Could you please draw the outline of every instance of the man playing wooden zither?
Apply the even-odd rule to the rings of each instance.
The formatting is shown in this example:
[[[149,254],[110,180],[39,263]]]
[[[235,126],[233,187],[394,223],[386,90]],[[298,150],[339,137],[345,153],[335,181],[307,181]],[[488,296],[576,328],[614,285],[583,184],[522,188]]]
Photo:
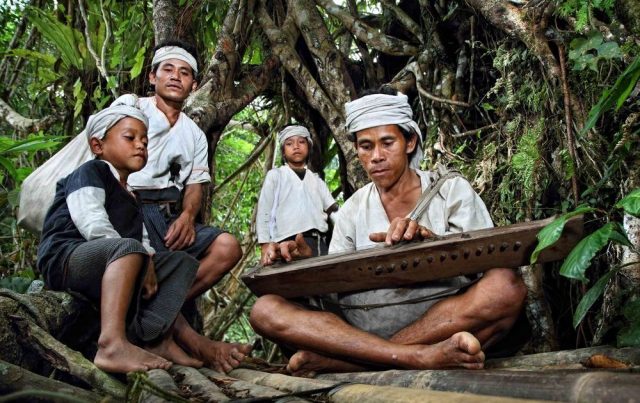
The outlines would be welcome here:
[[[320,299],[320,308],[304,306],[275,295],[265,295],[258,299],[251,313],[251,323],[257,332],[279,343],[294,347],[297,351],[290,359],[288,368],[295,376],[319,372],[358,371],[368,366],[431,369],[449,367],[482,368],[485,356],[483,350],[503,337],[515,323],[526,298],[526,288],[514,270],[496,268],[487,271],[475,282],[464,276],[408,287],[383,289],[351,293]],[[356,192],[338,213],[329,252],[333,253],[370,247],[380,242],[394,244],[402,241],[485,228],[493,226],[485,205],[465,179],[457,177],[444,181],[424,213],[412,220],[413,211],[422,194],[436,183],[437,173],[417,170],[422,155],[419,127],[412,119],[412,111],[406,96],[385,88],[380,94],[371,94],[346,104],[347,130],[351,133],[360,160],[372,182]],[[294,249],[296,245],[283,245],[282,251]]]

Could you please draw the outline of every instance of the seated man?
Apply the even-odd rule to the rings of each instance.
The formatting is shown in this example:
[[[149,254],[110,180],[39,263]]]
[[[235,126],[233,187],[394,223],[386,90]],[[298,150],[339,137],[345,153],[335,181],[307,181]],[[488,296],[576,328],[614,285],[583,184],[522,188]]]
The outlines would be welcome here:
[[[295,376],[317,372],[357,371],[366,366],[430,369],[449,367],[483,368],[484,349],[499,340],[511,327],[518,317],[526,297],[526,288],[514,270],[496,268],[488,271],[475,283],[464,276],[412,286],[343,294],[337,299],[321,298],[326,310],[309,309],[275,295],[265,295],[258,299],[251,312],[251,323],[258,333],[298,350],[290,359],[288,368]],[[372,181],[352,195],[338,213],[330,247],[330,253],[369,247],[379,242],[391,244],[406,240],[491,227],[492,223],[484,203],[465,179],[457,177],[445,181],[422,215],[415,220],[408,219],[424,191],[434,185],[438,174],[416,169],[422,157],[419,127],[412,119],[412,111],[406,96],[387,88],[386,93],[368,95],[346,104],[347,128],[353,138],[359,159]]]
[[[152,247],[157,251],[183,251],[199,260],[199,265],[194,281],[186,296],[190,302],[216,284],[241,258],[243,252],[234,236],[219,229],[195,223],[202,205],[203,185],[210,182],[208,163],[208,145],[206,137],[194,121],[181,111],[185,100],[197,86],[197,55],[193,47],[180,41],[169,41],[156,45],[149,79],[155,90],[154,96],[139,99],[139,107],[149,120],[148,139],[149,162],[142,170],[129,176],[129,185],[136,190],[143,204],[144,219]],[[189,352],[207,365],[220,371],[228,371],[237,366],[250,350],[250,346],[213,341],[199,334],[188,324],[182,314],[176,319],[176,340]]]

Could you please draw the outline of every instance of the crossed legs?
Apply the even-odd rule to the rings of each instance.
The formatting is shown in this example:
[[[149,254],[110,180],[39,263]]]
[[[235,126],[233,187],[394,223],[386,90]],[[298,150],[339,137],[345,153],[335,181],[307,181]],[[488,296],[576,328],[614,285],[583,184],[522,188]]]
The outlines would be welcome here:
[[[349,371],[363,369],[359,364],[420,369],[451,367],[482,368],[484,359],[482,348],[494,343],[508,331],[517,318],[526,297],[526,288],[514,271],[506,269],[494,269],[485,273],[484,277],[463,294],[442,300],[412,324],[403,329],[387,340],[354,328],[335,315],[327,312],[309,311],[278,296],[268,295],[260,298],[255,304],[251,314],[251,325],[261,334],[278,342],[296,347],[299,351],[290,358],[289,370],[295,374],[323,371]]]

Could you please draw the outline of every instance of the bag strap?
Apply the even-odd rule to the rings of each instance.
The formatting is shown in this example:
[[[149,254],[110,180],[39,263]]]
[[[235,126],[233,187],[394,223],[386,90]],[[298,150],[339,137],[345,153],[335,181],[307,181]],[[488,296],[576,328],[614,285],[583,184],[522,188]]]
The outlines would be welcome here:
[[[462,176],[460,172],[456,170],[451,170],[440,164],[436,164],[436,172],[438,177],[435,183],[430,187],[424,190],[416,205],[416,206],[409,216],[409,219],[416,222],[424,213],[432,200],[438,192],[444,183],[446,181],[453,178]]]

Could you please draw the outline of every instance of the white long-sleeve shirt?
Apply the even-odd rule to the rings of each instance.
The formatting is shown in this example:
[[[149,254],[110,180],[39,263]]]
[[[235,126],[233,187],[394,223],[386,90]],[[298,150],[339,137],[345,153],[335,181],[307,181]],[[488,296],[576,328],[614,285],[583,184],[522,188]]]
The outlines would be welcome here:
[[[266,176],[259,199],[256,223],[256,230],[259,243],[278,242],[292,235],[314,229],[324,233],[328,231],[328,217],[325,211],[336,202],[335,201],[325,182],[316,174],[307,169],[302,181],[297,175],[287,164],[269,171]]]
[[[444,182],[418,222],[439,236],[493,227],[492,221],[484,203],[465,178],[455,177]],[[329,253],[352,251],[381,245],[369,240],[369,233],[388,231],[390,224],[375,184],[371,183],[356,191],[345,203],[335,218],[335,223]],[[388,338],[401,329],[414,322],[426,312],[436,301],[432,300],[417,303],[387,306],[373,309],[345,309],[343,313],[348,322],[363,330]],[[462,276],[412,286],[378,289],[341,295],[340,303],[352,305],[365,305],[396,302],[433,295],[462,285],[470,281]],[[416,170],[420,178],[423,192],[435,183],[436,177],[435,173]]]
[[[156,107],[155,97],[139,98],[139,107],[149,120],[148,139],[148,162],[142,170],[129,175],[128,184],[136,190],[141,189],[156,190],[176,187],[181,191],[185,185],[197,183],[206,183],[211,181],[208,165],[208,146],[205,134],[187,115],[181,112],[177,121],[171,126],[165,114]],[[179,166],[177,175],[171,175],[171,165]]]

